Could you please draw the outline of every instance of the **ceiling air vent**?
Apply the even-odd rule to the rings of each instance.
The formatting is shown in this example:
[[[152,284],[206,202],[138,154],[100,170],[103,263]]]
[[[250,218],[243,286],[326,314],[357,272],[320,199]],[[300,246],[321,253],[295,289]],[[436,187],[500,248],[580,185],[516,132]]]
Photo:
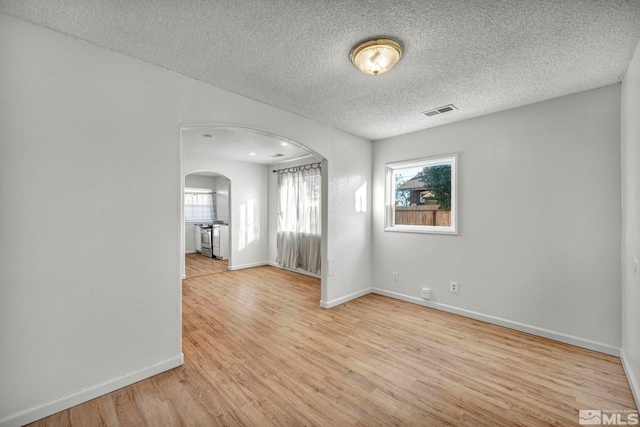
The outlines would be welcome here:
[[[453,104],[450,104],[430,110],[420,113],[423,115],[430,117],[446,113],[455,110],[456,108]]]
[[[277,153],[275,154],[269,155],[269,157],[274,158],[282,157],[286,155],[281,153]]]

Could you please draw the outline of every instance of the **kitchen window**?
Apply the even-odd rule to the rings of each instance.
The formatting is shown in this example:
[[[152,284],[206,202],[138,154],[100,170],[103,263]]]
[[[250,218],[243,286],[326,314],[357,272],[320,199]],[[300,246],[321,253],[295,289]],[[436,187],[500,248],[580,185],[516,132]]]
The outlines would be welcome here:
[[[215,202],[215,193],[210,190],[192,189],[185,189],[184,197],[185,221],[213,221],[215,218],[216,209]]]

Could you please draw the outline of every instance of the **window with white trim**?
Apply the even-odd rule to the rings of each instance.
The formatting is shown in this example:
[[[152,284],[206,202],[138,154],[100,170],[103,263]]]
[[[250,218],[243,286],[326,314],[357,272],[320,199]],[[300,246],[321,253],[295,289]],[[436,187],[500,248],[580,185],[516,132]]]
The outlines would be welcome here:
[[[185,190],[184,197],[185,221],[212,221],[216,218],[215,205],[215,193],[210,190],[189,188]]]
[[[385,231],[457,234],[457,154],[390,163],[386,165],[386,214]]]

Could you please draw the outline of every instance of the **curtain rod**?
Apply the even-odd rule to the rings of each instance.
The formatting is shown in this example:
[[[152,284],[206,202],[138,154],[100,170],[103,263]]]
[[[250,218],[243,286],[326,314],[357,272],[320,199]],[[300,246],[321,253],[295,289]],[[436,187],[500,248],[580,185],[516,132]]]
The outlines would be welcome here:
[[[317,162],[319,163],[314,163],[298,166],[287,168],[277,170],[273,170],[273,173],[291,173],[302,170],[319,169],[321,169],[321,162]]]

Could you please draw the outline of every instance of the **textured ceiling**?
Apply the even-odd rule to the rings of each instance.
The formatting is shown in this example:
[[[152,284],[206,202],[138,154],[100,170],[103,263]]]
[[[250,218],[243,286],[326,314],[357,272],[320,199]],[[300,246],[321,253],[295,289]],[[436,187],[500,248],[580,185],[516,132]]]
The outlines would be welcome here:
[[[122,53],[372,140],[401,134],[598,87],[621,82],[640,34],[640,0],[457,0],[352,1],[340,0],[217,0],[130,0],[0,0],[0,11]],[[402,60],[388,73],[374,78],[356,71],[348,57],[355,43],[374,36],[390,36],[401,41],[406,48]],[[420,112],[452,103],[458,110],[431,118],[421,117]]]

